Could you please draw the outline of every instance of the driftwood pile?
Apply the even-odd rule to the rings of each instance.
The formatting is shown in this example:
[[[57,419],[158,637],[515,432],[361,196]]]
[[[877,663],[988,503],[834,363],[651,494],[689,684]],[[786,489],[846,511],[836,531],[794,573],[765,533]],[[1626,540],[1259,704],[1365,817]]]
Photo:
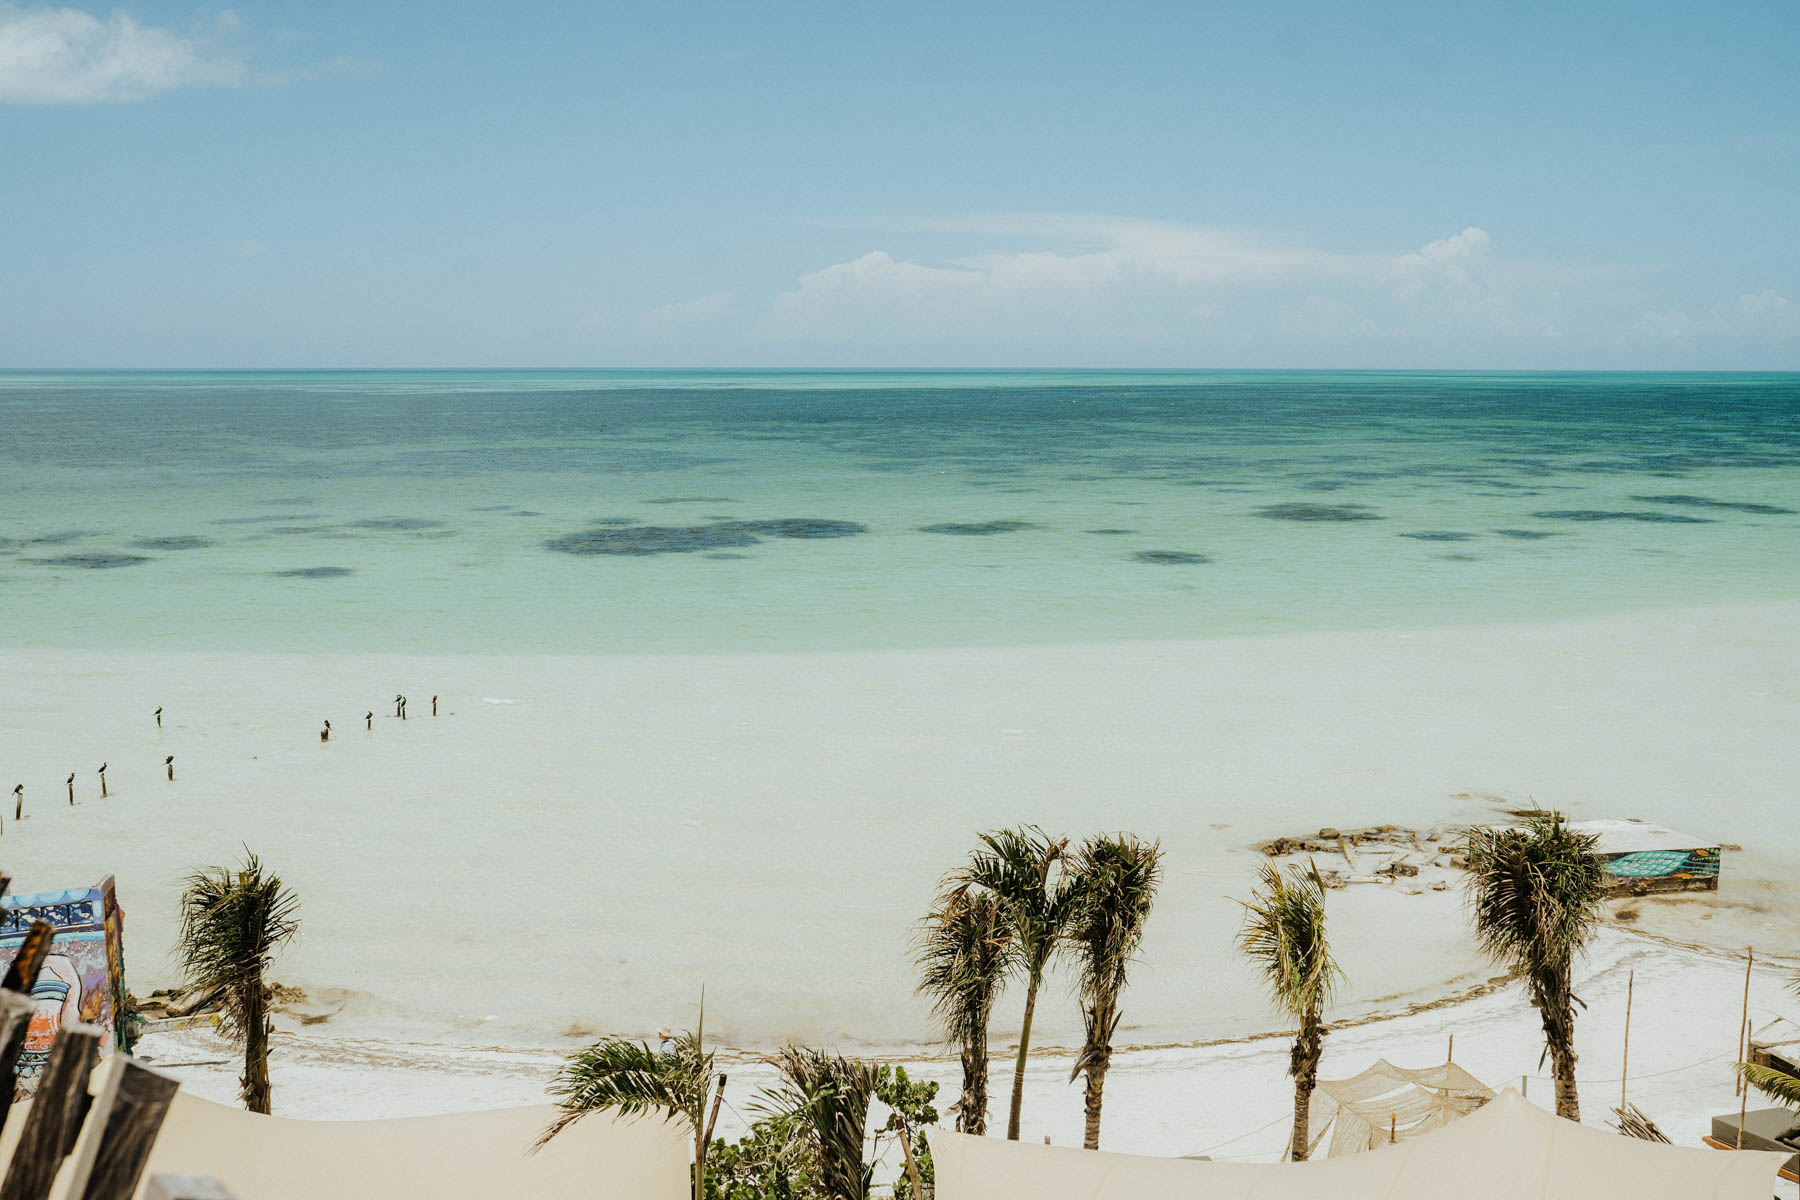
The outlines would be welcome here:
[[[1321,828],[1316,835],[1280,837],[1253,847],[1271,858],[1307,855],[1328,889],[1362,883],[1389,884],[1418,877],[1423,867],[1445,871],[1466,869],[1466,862],[1458,852],[1460,830],[1411,830],[1388,824],[1358,829]],[[1447,882],[1436,878],[1424,885],[1431,890],[1447,890]]]

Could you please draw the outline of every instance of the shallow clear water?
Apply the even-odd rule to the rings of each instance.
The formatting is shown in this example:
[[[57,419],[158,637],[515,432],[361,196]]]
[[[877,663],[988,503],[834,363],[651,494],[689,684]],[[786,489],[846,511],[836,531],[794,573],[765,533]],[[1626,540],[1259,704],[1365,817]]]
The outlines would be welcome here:
[[[1791,595],[1800,579],[1800,375],[1248,373],[387,372],[21,373],[0,373],[0,623],[11,646],[579,651],[948,645],[1152,637],[1519,619]]]

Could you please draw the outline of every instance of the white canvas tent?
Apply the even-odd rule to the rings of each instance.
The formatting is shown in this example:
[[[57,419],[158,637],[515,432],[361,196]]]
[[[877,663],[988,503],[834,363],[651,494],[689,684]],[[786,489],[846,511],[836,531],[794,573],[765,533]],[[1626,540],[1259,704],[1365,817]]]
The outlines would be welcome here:
[[[1650,1143],[1561,1120],[1508,1089],[1480,1110],[1426,1135],[1364,1153],[1292,1164],[1239,1164],[1148,1158],[936,1132],[929,1135],[936,1168],[938,1200],[1321,1200],[1593,1200],[1768,1200],[1782,1155],[1683,1148]]]
[[[556,1110],[544,1106],[415,1118],[363,1121],[306,1121],[256,1115],[178,1093],[150,1157],[145,1179],[156,1173],[197,1174],[216,1178],[242,1200],[496,1200],[513,1197],[541,1200],[682,1200],[690,1195],[690,1140],[683,1127],[653,1118],[619,1122],[599,1113],[576,1122],[535,1155],[527,1153]]]
[[[1393,1141],[1403,1141],[1437,1129],[1480,1108],[1495,1097],[1495,1093],[1452,1061],[1418,1070],[1397,1067],[1383,1059],[1348,1080],[1319,1080],[1310,1104],[1311,1156],[1315,1156],[1329,1134],[1327,1156],[1361,1153]]]

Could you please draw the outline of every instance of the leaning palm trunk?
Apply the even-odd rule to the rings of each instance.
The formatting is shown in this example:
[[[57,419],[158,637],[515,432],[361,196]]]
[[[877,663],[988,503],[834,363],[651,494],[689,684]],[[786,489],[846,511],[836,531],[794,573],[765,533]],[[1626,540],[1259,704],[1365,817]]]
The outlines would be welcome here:
[[[989,1070],[987,1040],[984,1031],[979,1040],[973,1039],[961,1051],[962,1081],[961,1095],[956,1103],[956,1128],[958,1132],[981,1136],[986,1134],[986,1116],[988,1104],[988,1086]]]
[[[1116,1010],[1105,1014],[1091,1007],[1084,1010],[1086,1040],[1083,1049],[1076,1062],[1073,1074],[1084,1074],[1084,1149],[1098,1149],[1102,1115],[1104,1087],[1113,1051],[1112,1040],[1120,1015]]]
[[[1029,980],[1012,1084],[1007,1135],[1009,1140],[1019,1140],[1021,1129],[1022,1106],[1026,1067],[1036,1000],[1042,976],[1034,974]]]
[[[1309,1157],[1311,1145],[1310,1128],[1310,1105],[1316,1087],[1318,1066],[1322,1055],[1323,1029],[1319,1014],[1314,1012],[1305,1017],[1291,1049],[1290,1070],[1295,1082],[1293,1121],[1289,1152],[1290,1161],[1304,1161]]]
[[[262,982],[259,978],[249,987],[241,1001],[244,1013],[245,1067],[240,1082],[241,1098],[248,1111],[268,1115],[272,1110],[272,1090],[268,1062],[268,1047],[272,1026],[269,1020],[265,1003],[266,995]]]

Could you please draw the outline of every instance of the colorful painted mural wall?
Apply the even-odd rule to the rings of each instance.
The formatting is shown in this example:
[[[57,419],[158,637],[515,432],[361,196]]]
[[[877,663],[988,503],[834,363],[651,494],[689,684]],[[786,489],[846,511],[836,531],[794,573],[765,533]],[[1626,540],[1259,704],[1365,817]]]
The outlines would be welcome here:
[[[0,923],[0,969],[11,964],[29,927],[37,920],[49,921],[55,929],[48,956],[31,995],[36,1006],[18,1068],[19,1081],[29,1090],[35,1083],[59,1028],[77,1020],[102,1030],[101,1051],[131,1050],[131,1027],[126,1000],[122,943],[123,914],[118,903],[113,879],[110,875],[95,886],[60,891],[0,897],[5,916]]]

